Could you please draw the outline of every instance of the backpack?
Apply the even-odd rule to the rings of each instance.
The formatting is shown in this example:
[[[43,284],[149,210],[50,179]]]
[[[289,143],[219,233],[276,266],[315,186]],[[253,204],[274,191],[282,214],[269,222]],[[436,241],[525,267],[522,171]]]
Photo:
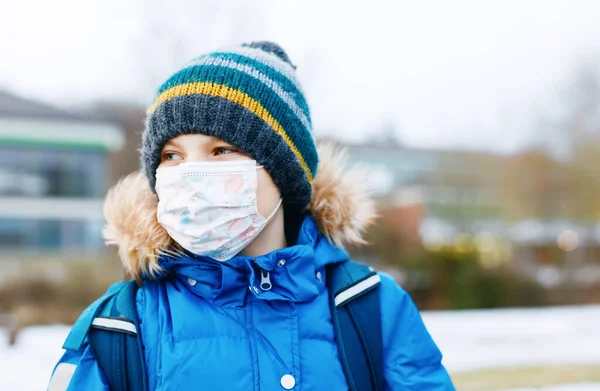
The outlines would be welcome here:
[[[332,320],[340,359],[350,391],[384,390],[383,363],[383,348],[381,326],[381,311],[378,287],[381,282],[380,276],[368,267],[352,261],[348,261],[332,265],[327,268],[327,286],[329,291]],[[135,302],[136,293],[138,286],[135,281],[121,281],[112,285],[105,294],[84,311],[73,327],[62,348],[75,351],[80,350],[86,337],[100,368],[105,375],[112,391],[147,391],[147,380],[141,338],[137,333],[139,327]]]

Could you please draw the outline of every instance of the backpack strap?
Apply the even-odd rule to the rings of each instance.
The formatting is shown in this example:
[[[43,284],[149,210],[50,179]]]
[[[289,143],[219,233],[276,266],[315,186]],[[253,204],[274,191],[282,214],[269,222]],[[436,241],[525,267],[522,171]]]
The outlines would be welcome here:
[[[367,266],[351,261],[330,265],[327,271],[327,284],[329,292],[332,318],[340,359],[349,387],[351,391],[384,390],[383,361],[383,349],[381,319],[380,297],[378,287],[381,282],[381,277]]]
[[[87,335],[91,350],[99,366],[106,378],[111,391],[147,391],[147,383],[142,343],[141,338],[138,333],[139,323],[135,306],[136,294],[138,287],[135,281],[114,283],[91,312],[93,316],[86,315],[85,321],[80,324],[81,316],[71,332],[77,329],[76,336]],[[87,324],[87,328],[84,335],[83,329]],[[69,342],[70,334],[65,345]]]
[[[94,319],[107,301],[111,300],[127,282],[121,281],[112,284],[104,295],[95,301],[83,311],[69,333],[63,345],[64,350],[79,351],[82,346]]]

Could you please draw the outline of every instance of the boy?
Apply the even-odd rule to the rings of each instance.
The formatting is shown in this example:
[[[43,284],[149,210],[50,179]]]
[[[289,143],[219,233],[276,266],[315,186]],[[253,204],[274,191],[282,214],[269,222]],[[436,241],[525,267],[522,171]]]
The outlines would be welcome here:
[[[129,373],[118,389],[299,390],[454,390],[439,353],[410,297],[387,276],[371,272],[340,293],[331,292],[330,282],[340,265],[355,267],[342,246],[362,243],[361,233],[374,217],[373,205],[362,190],[363,179],[355,172],[342,173],[343,157],[329,148],[318,152],[312,138],[310,113],[289,58],[280,47],[265,41],[200,56],[163,83],[148,114],[141,152],[144,173],[127,177],[108,194],[105,211],[108,223],[104,233],[108,243],[117,245],[126,270],[140,283],[135,293],[133,324],[120,315],[90,317],[90,334],[71,333],[65,345],[69,349],[56,367],[49,390],[109,390],[125,366],[105,367],[98,358],[106,344],[93,343],[99,330],[127,332],[141,344],[141,384]],[[371,376],[362,376],[364,366],[353,366],[356,343],[341,340],[350,327],[337,308],[362,295],[381,310],[354,335],[375,334],[382,344],[367,360]],[[368,330],[369,324],[377,325],[376,333]]]

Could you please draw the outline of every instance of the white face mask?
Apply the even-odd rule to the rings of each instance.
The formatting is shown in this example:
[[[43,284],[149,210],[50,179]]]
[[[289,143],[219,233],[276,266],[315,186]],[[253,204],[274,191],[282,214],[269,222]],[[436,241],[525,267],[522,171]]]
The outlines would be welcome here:
[[[159,199],[157,211],[158,221],[175,241],[192,253],[222,261],[228,260],[235,256],[257,237],[281,206],[282,200],[267,219],[259,214],[257,208],[257,169],[261,168],[252,160],[226,162],[202,162],[182,163],[177,166],[158,168],[156,174],[156,189]]]

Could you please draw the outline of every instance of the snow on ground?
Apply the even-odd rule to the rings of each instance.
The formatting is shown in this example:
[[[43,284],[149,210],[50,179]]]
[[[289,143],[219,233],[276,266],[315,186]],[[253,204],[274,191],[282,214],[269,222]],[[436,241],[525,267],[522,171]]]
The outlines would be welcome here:
[[[580,383],[578,384],[568,384],[564,385],[556,386],[545,387],[542,389],[535,387],[521,388],[506,390],[500,390],[503,391],[600,391],[600,383]]]
[[[61,347],[69,331],[69,326],[38,326],[27,328],[19,334],[16,346],[7,346],[7,335],[0,332],[0,390],[31,391],[38,391],[45,390],[54,366],[63,354]]]
[[[575,364],[600,364],[600,306],[533,309],[516,309],[481,311],[424,312],[424,319],[429,330],[444,354],[444,362],[450,373],[488,368]],[[45,389],[54,366],[62,354],[61,346],[68,332],[69,326],[33,326],[20,333],[16,347],[8,347],[5,342],[8,338],[0,331],[0,390],[32,391]],[[543,391],[600,391],[600,384],[580,384],[578,385],[548,387]],[[510,391],[535,391],[531,387]]]
[[[562,307],[531,309],[510,309],[479,311],[430,312],[423,315],[427,327],[444,355],[444,364],[450,372],[499,367],[513,367],[547,365],[582,364],[600,364],[600,306],[580,306],[578,307]]]

